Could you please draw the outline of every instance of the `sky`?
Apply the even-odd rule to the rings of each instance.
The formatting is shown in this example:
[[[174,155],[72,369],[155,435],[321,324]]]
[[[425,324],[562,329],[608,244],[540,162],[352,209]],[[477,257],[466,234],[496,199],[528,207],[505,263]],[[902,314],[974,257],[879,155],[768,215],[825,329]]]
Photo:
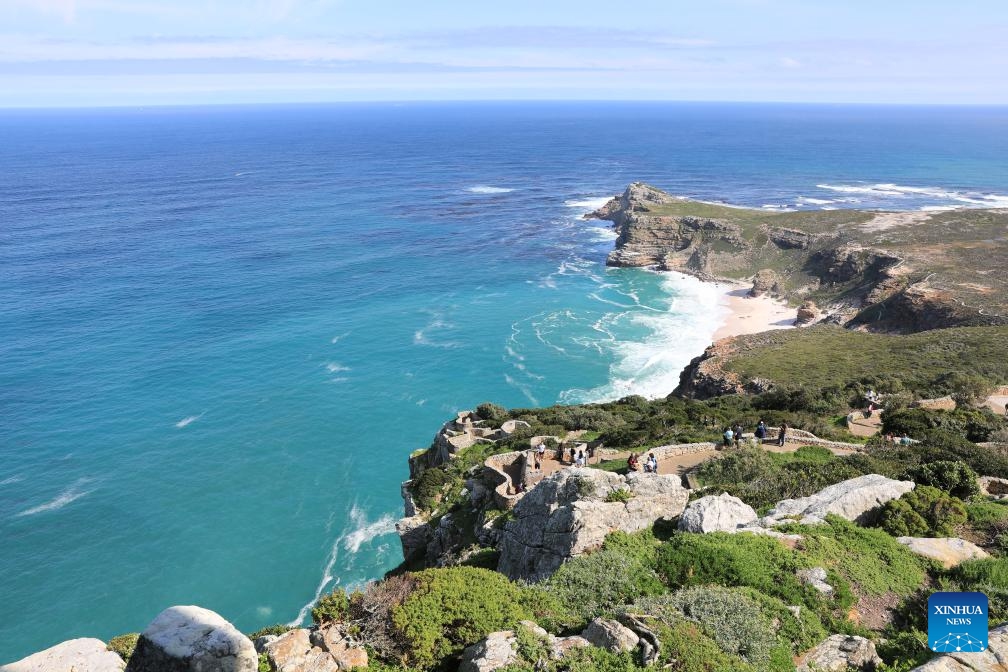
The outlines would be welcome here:
[[[689,0],[640,0],[633,2],[522,0],[452,2],[437,0],[0,0],[0,107],[55,107],[229,103],[445,100],[665,100],[963,104],[1008,104],[1008,0]]]

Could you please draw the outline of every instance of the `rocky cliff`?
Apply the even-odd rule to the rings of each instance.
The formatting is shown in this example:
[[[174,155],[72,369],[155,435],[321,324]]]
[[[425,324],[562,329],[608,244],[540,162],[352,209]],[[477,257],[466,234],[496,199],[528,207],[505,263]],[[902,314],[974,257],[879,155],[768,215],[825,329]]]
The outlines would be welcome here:
[[[851,327],[902,333],[954,326],[1008,325],[1008,277],[1000,270],[1001,260],[1008,257],[1008,210],[960,210],[938,213],[887,213],[855,210],[772,212],[699,202],[676,197],[637,181],[588,217],[612,221],[619,235],[607,265],[677,271],[703,278],[753,281],[753,295],[769,293],[797,304],[811,300],[818,308],[815,318]]]

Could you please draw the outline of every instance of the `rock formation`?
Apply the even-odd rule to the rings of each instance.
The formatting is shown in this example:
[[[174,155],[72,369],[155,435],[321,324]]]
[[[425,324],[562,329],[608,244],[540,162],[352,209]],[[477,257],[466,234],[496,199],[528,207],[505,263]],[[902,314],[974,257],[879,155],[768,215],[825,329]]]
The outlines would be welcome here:
[[[551,575],[567,559],[598,547],[611,531],[633,532],[649,527],[658,519],[672,519],[682,513],[687,502],[689,492],[682,486],[679,477],[653,474],[632,473],[626,476],[589,468],[568,468],[550,475],[520,500],[513,510],[514,518],[506,524],[501,538],[498,571],[514,579],[541,580]],[[605,502],[607,495],[623,488],[632,494],[627,502]]]
[[[817,567],[807,569],[799,570],[796,574],[800,581],[805,584],[809,585],[822,594],[827,595],[832,595],[834,591],[834,587],[827,583],[827,571],[821,567]]]
[[[629,652],[637,648],[640,638],[634,631],[614,619],[595,618],[580,635],[590,644],[597,647],[606,649],[612,652]]]
[[[899,537],[897,541],[906,546],[914,553],[937,561],[947,569],[954,567],[967,560],[985,558],[990,557],[988,553],[973,543],[959,538],[929,538]]]
[[[784,500],[778,503],[761,521],[764,526],[772,526],[791,521],[797,521],[803,524],[815,524],[823,522],[827,515],[833,514],[854,522],[862,522],[868,514],[892,499],[896,499],[914,489],[915,485],[912,481],[899,481],[876,474],[868,474],[832,485],[813,495],[804,498]]]
[[[989,631],[988,642],[988,648],[985,652],[953,653],[938,656],[910,672],[1003,672],[1008,669],[1008,625],[1002,625]]]
[[[871,640],[858,636],[834,634],[807,653],[798,667],[798,672],[845,672],[849,670],[858,670],[869,671],[873,670],[882,663]]]
[[[105,643],[97,639],[89,638],[80,638],[66,641],[17,661],[0,667],[1,672],[123,672],[124,661],[115,653],[107,650]]]
[[[805,301],[798,309],[796,316],[795,324],[799,326],[814,323],[819,317],[820,312],[814,301]]]
[[[135,651],[126,668],[127,672],[256,672],[258,668],[258,656],[252,642],[229,622],[214,612],[197,606],[175,606],[162,611],[140,635]]]
[[[679,518],[678,529],[685,532],[702,533],[719,531],[733,532],[757,522],[758,516],[754,509],[736,497],[724,493],[720,495],[702,497],[690,503]]]

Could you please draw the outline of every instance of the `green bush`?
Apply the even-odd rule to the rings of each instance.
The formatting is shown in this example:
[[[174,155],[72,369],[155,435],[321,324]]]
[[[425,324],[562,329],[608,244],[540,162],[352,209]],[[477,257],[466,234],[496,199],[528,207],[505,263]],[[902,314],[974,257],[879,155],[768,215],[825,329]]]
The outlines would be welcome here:
[[[681,617],[671,624],[656,623],[652,626],[661,641],[661,648],[658,668],[665,667],[681,672],[752,672],[753,668],[738,658],[725,653],[714,640],[709,637],[698,625]]]
[[[944,491],[953,496],[963,500],[968,500],[980,495],[977,473],[964,462],[960,460],[951,461],[946,460],[925,463],[910,469],[905,473],[905,478],[913,481],[920,486],[930,486]]]
[[[506,409],[496,404],[489,402],[485,402],[478,405],[475,410],[477,416],[495,426],[501,424],[509,418],[508,413]]]
[[[618,502],[625,503],[630,501],[633,497],[633,492],[626,488],[619,488],[609,492],[605,498],[605,502],[611,503]]]
[[[676,534],[659,549],[657,560],[658,573],[670,587],[716,584],[727,586],[750,587],[781,599],[789,604],[808,604],[812,594],[801,585],[795,574],[800,567],[794,552],[775,539],[761,535],[745,534],[710,533],[701,535],[689,534]]]
[[[952,536],[956,527],[966,522],[967,512],[962,501],[935,488],[927,486],[921,486],[897,499],[891,500],[883,506],[879,515],[879,526],[892,536],[937,537]]]
[[[808,527],[795,526],[790,530],[802,534],[801,553],[806,566],[821,566],[853,585],[859,595],[880,595],[891,592],[901,596],[911,595],[926,579],[922,561],[887,533],[878,529],[862,527],[833,515],[827,517],[825,524]],[[827,581],[840,590],[832,577]]]
[[[1008,558],[985,558],[987,559],[970,560],[962,563],[952,571],[952,576],[965,585],[970,587],[987,586],[1002,589],[1008,589]]]
[[[117,653],[127,663],[135,650],[140,633],[126,633],[114,637],[110,639],[107,645],[107,650]]]
[[[580,626],[596,616],[608,614],[639,597],[662,592],[663,586],[653,568],[640,556],[621,548],[609,546],[589,554],[574,558],[561,566],[546,582],[547,589],[567,611],[566,622],[568,626]]]
[[[291,626],[284,624],[275,624],[266,626],[258,630],[247,635],[249,639],[254,640],[257,638],[270,635],[274,635],[278,636],[287,632],[291,629]]]
[[[331,593],[321,597],[311,611],[312,620],[316,624],[323,624],[342,621],[346,618],[350,604],[349,599],[345,591],[341,588],[338,588]]]
[[[522,589],[500,574],[489,570],[470,567],[455,567],[451,568],[426,570],[415,575],[416,587],[406,600],[392,611],[392,621],[406,643],[408,661],[422,667],[428,667],[448,656],[453,655],[492,632],[513,627],[517,621],[533,616],[524,603]]]
[[[776,632],[773,624],[763,613],[758,603],[741,590],[716,586],[691,586],[670,594],[643,598],[635,603],[634,607],[642,613],[658,616],[668,623],[674,622],[676,615],[680,614],[700,625],[706,634],[713,639],[724,652],[738,656],[747,662],[758,667],[764,667],[769,660],[771,650],[776,642]]]

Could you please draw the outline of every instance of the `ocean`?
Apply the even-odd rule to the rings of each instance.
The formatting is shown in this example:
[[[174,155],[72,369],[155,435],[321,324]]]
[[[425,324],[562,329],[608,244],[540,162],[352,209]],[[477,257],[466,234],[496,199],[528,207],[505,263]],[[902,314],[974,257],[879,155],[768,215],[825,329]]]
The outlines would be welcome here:
[[[707,345],[722,318],[717,289],[692,279],[603,265],[616,237],[606,223],[580,218],[634,180],[644,180],[681,196],[773,209],[863,207],[901,209],[1008,205],[1008,108],[986,108],[613,103],[408,104],[0,111],[0,663],[70,638],[140,631],[167,605],[196,604],[215,610],[244,630],[302,619],[320,592],[377,578],[402,559],[393,523],[403,513],[399,490],[410,451],[428,445],[439,425],[458,411],[489,400],[511,407],[665,395],[677,384],[680,368]]]

